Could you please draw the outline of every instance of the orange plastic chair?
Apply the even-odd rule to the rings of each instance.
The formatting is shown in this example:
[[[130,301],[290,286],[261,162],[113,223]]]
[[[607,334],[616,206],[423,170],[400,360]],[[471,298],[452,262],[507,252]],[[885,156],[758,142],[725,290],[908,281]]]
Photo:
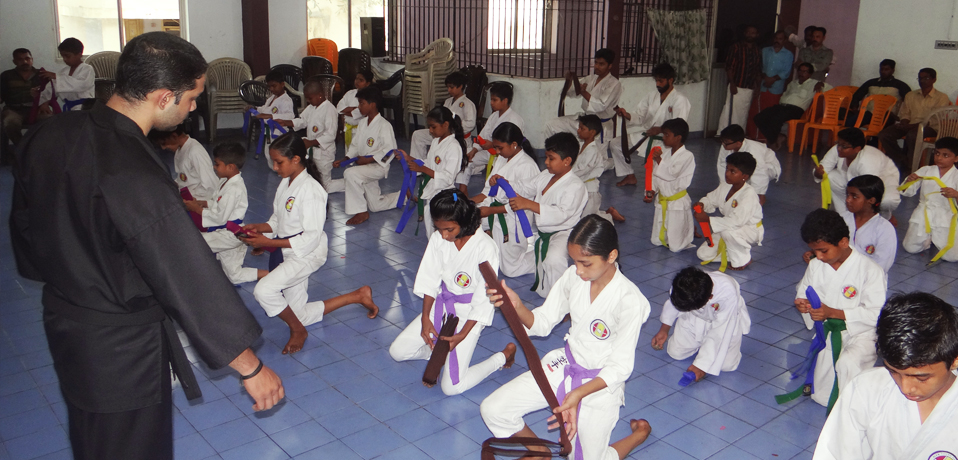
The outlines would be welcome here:
[[[307,46],[307,56],[320,56],[329,60],[332,63],[334,75],[338,72],[339,51],[335,42],[329,39],[319,38],[308,39]]]
[[[845,123],[846,119],[854,93],[860,88],[856,86],[839,86],[834,88],[830,91],[840,94],[847,96],[846,97],[842,104],[841,109],[844,109],[843,116],[840,120],[841,123]]]
[[[854,127],[862,129],[866,139],[876,136],[884,127],[891,113],[891,108],[897,103],[897,99],[893,96],[887,95],[872,95],[864,98],[861,103],[862,111],[861,109]],[[864,109],[870,105],[868,104],[872,104],[872,117],[868,125],[864,127],[862,126],[863,118],[866,112]],[[879,141],[879,149],[881,149],[881,145]]]
[[[795,140],[797,136],[797,128],[799,124],[806,124],[812,122],[816,118],[813,114],[817,114],[818,103],[822,96],[822,93],[816,93],[813,97],[812,102],[801,118],[787,121],[788,127],[788,149],[789,153],[793,153],[794,151]],[[799,156],[803,152],[799,149]]]
[[[831,141],[834,141],[838,131],[844,127],[844,123],[840,119],[839,113],[843,103],[848,98],[843,94],[832,91],[824,92],[823,101],[824,107],[822,117],[820,122],[815,122],[804,124],[802,139],[799,150],[799,155],[801,155],[806,145],[806,141],[809,130],[814,130],[812,137],[814,143],[812,147],[813,152],[817,150],[818,137],[821,130],[827,130],[832,133]]]

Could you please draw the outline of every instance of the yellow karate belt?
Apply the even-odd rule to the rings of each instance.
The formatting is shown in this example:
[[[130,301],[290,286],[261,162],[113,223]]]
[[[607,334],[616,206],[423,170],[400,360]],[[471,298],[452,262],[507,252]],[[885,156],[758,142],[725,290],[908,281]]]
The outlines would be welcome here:
[[[719,271],[724,273],[726,271],[728,264],[727,246],[725,242],[724,243],[724,238],[720,238],[718,245],[717,257],[721,257],[720,266]],[[706,265],[713,262],[715,258],[705,261],[701,262],[700,265]],[[762,227],[763,223],[760,221],[756,224],[756,228]]]
[[[351,145],[352,135],[353,131],[358,127],[356,125],[345,124],[344,135],[344,141],[347,148]]]
[[[823,177],[821,182],[822,202],[822,209],[828,209],[830,204],[832,203],[832,194],[830,185],[830,181],[827,174],[823,172]],[[812,153],[811,157],[816,167],[820,165],[818,157]]]
[[[492,153],[494,151],[489,151],[489,160],[486,167],[485,180],[488,181],[489,176],[490,176],[493,165],[498,156],[498,154]]]
[[[662,215],[659,235],[659,239],[663,246],[669,247],[666,241],[666,220],[668,204],[669,202],[674,201],[682,197],[687,196],[687,190],[683,190],[675,194],[667,197],[660,194],[658,201],[662,209]]]
[[[953,247],[955,242],[956,228],[958,228],[958,207],[953,199],[947,199],[953,213],[949,229],[949,233],[946,245],[930,260],[929,265],[936,262]],[[940,178],[932,176],[922,176],[917,180],[905,183],[898,187],[898,191],[903,191],[921,180],[933,180],[942,188],[949,187]],[[924,211],[925,230],[930,236],[932,231],[927,213],[927,204]],[[940,191],[931,193],[942,193]]]

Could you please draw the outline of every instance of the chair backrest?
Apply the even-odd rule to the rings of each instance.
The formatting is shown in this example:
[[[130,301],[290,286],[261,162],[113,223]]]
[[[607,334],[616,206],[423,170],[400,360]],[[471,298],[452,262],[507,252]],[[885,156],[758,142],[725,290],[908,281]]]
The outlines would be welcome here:
[[[338,70],[338,66],[339,52],[338,47],[335,42],[329,39],[321,38],[308,39],[307,46],[307,55],[312,56],[318,56],[326,58],[332,65],[332,71],[328,74],[335,74]]]
[[[846,95],[829,91],[824,94],[822,101],[824,105],[822,115],[821,124],[839,124],[840,118],[840,110],[844,101],[847,99]]]
[[[946,137],[954,137],[958,138],[958,106],[948,106],[939,108],[934,111],[929,115],[928,124],[933,126],[933,121],[937,121],[937,136],[936,140]]]
[[[305,56],[302,60],[302,66],[303,82],[313,76],[322,74],[327,75],[335,74],[334,68],[331,62],[327,58],[320,56]]]
[[[330,74],[320,74],[311,76],[308,80],[309,83],[314,81],[318,83],[322,86],[322,91],[328,101],[333,102],[333,95],[338,84],[341,87],[345,86],[344,82],[339,76]]]
[[[116,69],[120,53],[113,51],[102,51],[89,56],[85,61],[86,63],[94,68],[96,78],[104,78],[113,80],[116,76]]]
[[[898,102],[896,97],[888,95],[872,95],[864,98],[861,103],[862,108],[871,105],[871,110],[872,116],[866,130],[876,132],[881,131],[886,123],[891,113],[891,108]],[[860,128],[866,111],[861,109],[854,127]]]
[[[268,87],[264,82],[253,80],[248,80],[241,83],[237,91],[240,97],[248,104],[254,106],[261,106],[265,104],[271,94]]]
[[[402,82],[405,74],[405,67],[393,73],[389,78],[382,80],[377,81],[373,83],[376,87],[380,88],[384,92],[388,91],[391,89],[397,84]]]
[[[465,92],[466,96],[472,101],[477,108],[484,107],[485,99],[485,88],[488,83],[488,77],[486,71],[482,65],[469,65],[460,70],[469,76]]]
[[[345,83],[345,90],[354,89],[354,81],[357,74],[364,70],[371,70],[371,63],[369,54],[360,49],[352,48],[345,48],[339,51],[339,63],[338,74]]]
[[[107,78],[95,78],[95,97],[97,101],[105,104],[113,95],[115,88],[115,80]]]
[[[252,79],[251,69],[244,61],[233,58],[219,58],[209,63],[209,67],[207,73],[207,86],[212,95],[220,91],[226,94],[235,94],[242,82]]]
[[[303,80],[303,73],[302,69],[294,65],[288,64],[280,64],[272,67],[270,71],[275,70],[281,72],[284,76],[285,82],[289,84],[294,90],[298,90],[300,85]]]

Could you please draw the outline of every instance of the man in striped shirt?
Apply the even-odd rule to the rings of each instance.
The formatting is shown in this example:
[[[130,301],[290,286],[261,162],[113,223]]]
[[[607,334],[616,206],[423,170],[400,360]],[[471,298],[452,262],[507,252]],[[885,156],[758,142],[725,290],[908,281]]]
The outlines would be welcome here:
[[[720,132],[730,124],[745,126],[754,91],[758,86],[762,72],[762,58],[761,51],[755,43],[758,33],[756,26],[749,25],[745,27],[743,40],[734,44],[729,48],[726,59],[726,71],[728,79],[729,90],[726,102],[719,120],[718,132]]]

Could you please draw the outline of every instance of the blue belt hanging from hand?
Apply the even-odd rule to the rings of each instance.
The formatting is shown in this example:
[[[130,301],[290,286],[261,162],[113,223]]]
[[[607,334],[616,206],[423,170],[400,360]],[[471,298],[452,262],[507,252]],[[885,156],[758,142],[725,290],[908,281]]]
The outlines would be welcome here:
[[[498,193],[500,187],[509,199],[517,197],[517,194],[506,179],[498,178],[495,185],[490,188],[489,197],[495,197]],[[524,236],[529,239],[533,234],[528,217],[524,210],[516,211],[517,219],[522,228]],[[516,229],[516,233],[518,233],[518,229]]]
[[[257,155],[262,154],[264,146],[264,135],[269,135],[272,139],[272,133],[274,129],[278,129],[282,134],[286,134],[288,131],[274,120],[270,119],[265,121],[259,134],[257,145]]]
[[[207,227],[206,232],[210,233],[221,229],[225,229],[227,228],[227,224],[226,224],[219,226]],[[231,222],[237,225],[242,225],[243,221],[243,219],[235,219],[237,220],[229,221],[230,222]]]
[[[249,108],[244,114],[244,121],[242,130],[244,134],[247,134],[251,123],[251,118],[259,114],[257,110],[253,108]]]
[[[284,258],[282,248],[276,248],[276,250],[270,253],[269,260],[268,270],[271,272],[283,262]],[[291,236],[281,237],[278,236],[273,238],[274,240],[283,239],[289,239],[302,234],[304,232],[300,232]]]
[[[403,210],[400,220],[396,228],[396,233],[402,233],[410,218],[419,206],[414,201],[410,200],[407,207],[406,197],[407,193],[412,193],[416,191],[417,181],[417,173],[411,170],[406,161],[400,160],[399,162],[403,170],[403,182],[399,194],[396,207]],[[421,199],[422,190],[427,180],[419,181],[419,198]],[[423,160],[415,159],[415,163],[420,166],[424,165]],[[392,154],[395,150],[389,152]],[[409,157],[404,155],[405,159]]]

